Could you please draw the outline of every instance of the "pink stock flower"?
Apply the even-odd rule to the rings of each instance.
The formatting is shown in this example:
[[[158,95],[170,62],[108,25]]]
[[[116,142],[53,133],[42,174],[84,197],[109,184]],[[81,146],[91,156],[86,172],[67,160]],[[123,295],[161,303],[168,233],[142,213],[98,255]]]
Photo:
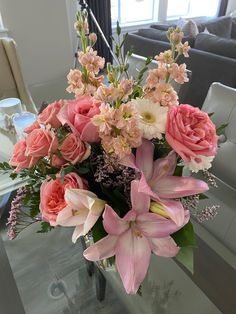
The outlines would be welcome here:
[[[71,69],[68,75],[67,74],[68,85],[69,85],[66,90],[70,93],[74,93],[75,95],[79,96],[83,94],[84,94],[85,87],[82,81],[82,73],[80,70],[76,69]]]
[[[180,201],[177,201],[176,199],[205,192],[209,189],[207,184],[203,181],[190,177],[181,177],[173,175],[176,167],[176,156],[173,151],[166,157],[157,159],[153,162],[154,146],[149,140],[144,140],[141,146],[137,148],[136,157],[132,154],[126,157],[120,162],[122,165],[130,167],[141,173],[141,178],[139,186],[139,192],[147,194],[153,199],[161,203],[172,220],[178,225],[182,225],[184,218],[184,209]]]
[[[37,162],[39,158],[26,155],[26,148],[27,148],[25,139],[22,139],[15,144],[14,147],[11,159],[10,158],[9,164],[14,167],[16,167],[16,172],[18,172],[22,169],[26,168],[30,168],[34,166]]]
[[[103,69],[105,63],[105,59],[98,56],[97,55],[97,51],[94,51],[91,47],[89,50],[84,53],[83,51],[79,52],[79,58],[78,56],[79,61],[83,67],[84,66],[87,70],[87,71],[92,72],[95,74],[98,74],[99,70],[102,69]]]
[[[97,36],[96,33],[90,33],[89,35],[89,39],[92,44],[94,45],[95,44],[97,40]]]
[[[59,176],[54,180],[48,180],[50,181],[45,180],[42,184],[40,190],[40,210],[42,215],[42,219],[50,223],[51,227],[56,225],[56,221],[58,214],[61,210],[67,206],[64,195],[65,195],[65,190],[69,188],[87,189],[87,182],[83,179],[79,177],[76,173],[71,173],[64,176],[63,183]]]
[[[27,136],[26,141],[27,148],[26,149],[26,154],[27,156],[38,157],[43,157],[48,156],[54,152],[55,152],[58,146],[58,141],[55,135],[52,131],[40,128],[41,129],[35,129]]]
[[[128,79],[122,79],[118,86],[119,95],[119,99],[123,101],[127,101],[128,100],[128,96],[132,94],[133,90],[133,81]]]
[[[116,259],[116,266],[121,278],[127,293],[131,294],[135,294],[146,275],[150,262],[151,252],[157,255],[167,257],[173,257],[178,253],[179,249],[175,242],[170,235],[178,230],[188,222],[189,218],[189,212],[185,211],[185,216],[182,226],[177,226],[171,219],[167,219],[157,214],[149,213],[150,201],[148,196],[139,192],[139,182],[136,180],[131,182],[131,195],[132,209],[126,214],[124,218],[120,218],[110,206],[106,205],[103,217],[103,224],[108,235],[84,251],[84,255],[86,259],[93,261],[104,259],[115,255]]]
[[[72,131],[80,135],[81,140],[88,142],[95,142],[99,140],[98,130],[91,121],[94,116],[100,113],[99,106],[100,108],[101,103],[96,101],[90,96],[81,96],[75,100],[67,101],[66,103],[60,111],[58,115],[58,118],[63,125],[68,124]]]
[[[107,104],[101,104],[101,112],[97,115],[93,117],[92,121],[94,125],[98,127],[99,131],[99,135],[102,141],[102,145],[105,151],[109,154],[113,154],[119,158],[123,158],[126,154],[130,154],[132,148],[137,147],[141,144],[141,139],[142,133],[139,127],[139,116],[138,112],[133,104],[129,102],[130,103],[123,104],[119,108],[115,108],[111,107]]]
[[[188,76],[187,78],[187,73],[186,64],[184,64],[178,65],[177,63],[173,63],[169,69],[168,70],[169,74],[170,73],[171,78],[173,78],[176,82],[180,84],[184,84],[184,83],[189,81]]]
[[[186,57],[189,57],[189,54],[188,53],[191,47],[188,45],[188,41],[187,41],[183,43],[180,42],[176,47],[176,49],[179,54],[183,54],[185,58]]]
[[[48,105],[38,117],[38,122],[44,124],[44,125],[49,124],[54,128],[57,128],[61,126],[61,124],[57,117],[57,115],[62,107],[64,103],[63,100],[61,100],[52,103]]]
[[[35,121],[33,124],[28,127],[27,126],[24,130],[24,132],[27,134],[31,133],[34,129],[40,129],[40,125],[39,125],[38,121]]]
[[[166,139],[169,144],[181,157],[185,161],[189,163],[193,158],[199,165],[199,169],[204,169],[204,159],[203,161],[202,168],[201,166],[202,160],[201,155],[208,157],[215,157],[217,150],[217,144],[218,138],[215,126],[210,119],[207,113],[203,112],[198,108],[187,105],[180,105],[180,106],[171,108],[171,109],[168,113],[166,129]]]
[[[162,52],[158,55],[155,56],[155,58],[158,62],[162,63],[171,64],[174,62],[172,55],[172,51],[171,50],[167,50],[167,51]]]
[[[178,32],[178,30],[176,31],[177,30],[173,31],[170,35],[170,41],[175,45],[179,44],[182,40],[184,36],[184,33],[183,32],[179,30]]]
[[[117,100],[119,96],[119,92],[117,88],[112,85],[107,86],[105,85],[101,85],[97,90],[95,93],[94,97],[98,100],[104,102],[112,103],[112,102]]]
[[[64,139],[63,143],[59,146],[59,150],[62,156],[65,160],[69,161],[73,164],[75,164],[79,162],[81,162],[89,157],[91,150],[90,146],[86,143],[82,142],[78,135],[71,133]]]
[[[180,103],[178,101],[178,96],[176,92],[170,84],[166,83],[159,83],[158,85],[157,83],[155,90],[153,91],[147,92],[147,94],[145,96],[146,99],[148,99],[153,102],[156,103],[160,104],[161,106],[168,107],[176,106]]]
[[[78,238],[83,235],[87,234],[97,221],[101,214],[103,210],[106,202],[100,199],[93,193],[89,191],[79,188],[67,188],[65,192],[65,201],[67,206],[59,212],[57,217],[56,224],[63,226],[76,226],[76,227],[72,236],[72,241],[75,243]]]
[[[167,69],[165,65],[161,63],[159,63],[157,69],[149,70],[147,80],[146,78],[146,83],[145,88],[149,88],[151,89],[156,87],[156,86],[160,81],[165,79],[168,73]]]

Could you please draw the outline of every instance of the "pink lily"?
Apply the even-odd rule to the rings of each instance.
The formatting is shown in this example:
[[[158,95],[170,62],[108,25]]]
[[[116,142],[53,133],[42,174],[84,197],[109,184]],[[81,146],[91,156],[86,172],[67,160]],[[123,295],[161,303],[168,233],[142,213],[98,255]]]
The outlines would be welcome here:
[[[57,225],[66,226],[76,226],[76,227],[72,236],[72,241],[75,243],[78,238],[83,235],[86,235],[88,232],[94,225],[100,216],[103,210],[106,202],[100,199],[93,193],[87,190],[81,189],[66,189],[65,194],[65,199],[67,206],[62,210],[58,214],[56,222]]]
[[[176,156],[173,150],[167,157],[157,159],[153,162],[154,146],[150,141],[144,139],[141,146],[137,148],[136,157],[132,154],[124,158],[121,162],[124,165],[135,169],[141,173],[141,178],[138,191],[148,195],[163,206],[165,210],[173,221],[178,225],[182,225],[184,220],[184,209],[181,202],[175,199],[179,198],[205,192],[210,188],[208,186],[204,181],[198,180],[192,177],[185,177],[173,176],[176,166]]]
[[[120,218],[110,206],[106,205],[103,217],[103,224],[108,235],[84,251],[84,255],[86,259],[93,261],[104,259],[116,255],[116,266],[121,278],[127,293],[132,294],[136,293],[147,272],[150,260],[151,252],[157,255],[167,257],[173,257],[178,253],[179,249],[170,235],[180,229],[183,225],[187,223],[189,219],[189,211],[185,211],[185,218],[182,226],[177,226],[171,219],[167,219],[159,215],[148,212],[150,205],[150,197],[142,193],[138,192],[139,186],[139,180],[134,180],[131,184],[131,197],[132,209],[128,212],[124,218]]]

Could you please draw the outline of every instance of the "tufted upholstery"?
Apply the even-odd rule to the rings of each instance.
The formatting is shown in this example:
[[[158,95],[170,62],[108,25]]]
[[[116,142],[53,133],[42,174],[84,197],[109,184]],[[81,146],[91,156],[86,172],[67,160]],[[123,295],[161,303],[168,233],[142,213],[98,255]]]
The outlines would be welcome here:
[[[37,114],[37,110],[33,101],[27,89],[22,75],[20,66],[19,61],[16,50],[16,45],[13,39],[9,38],[0,38],[0,99],[11,97],[15,97],[20,98],[22,103],[25,107],[24,110],[32,112]]]
[[[224,130],[219,151],[214,161],[213,166],[211,170],[218,178],[222,180],[227,184],[231,186],[236,190],[236,89],[234,89],[219,83],[213,83],[210,88],[202,108],[207,113],[214,112],[214,114],[211,118],[218,128],[222,123],[228,123],[228,126]]]

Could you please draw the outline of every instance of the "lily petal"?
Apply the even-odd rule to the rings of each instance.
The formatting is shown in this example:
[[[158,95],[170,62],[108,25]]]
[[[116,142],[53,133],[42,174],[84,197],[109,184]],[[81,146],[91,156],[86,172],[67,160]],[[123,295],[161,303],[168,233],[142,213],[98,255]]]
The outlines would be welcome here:
[[[88,209],[84,208],[79,209],[75,210],[72,207],[68,206],[66,207],[58,213],[57,217],[56,222],[57,225],[66,226],[75,226],[83,224],[87,218],[88,213]]]
[[[152,184],[152,180],[154,180],[154,181],[161,178],[162,177],[166,176],[173,175],[174,172],[176,167],[176,155],[174,151],[171,151],[166,158],[159,158],[154,161],[153,172],[153,174],[151,180],[149,181],[150,187]]]
[[[132,154],[130,154],[126,156],[119,161],[120,164],[124,166],[129,167],[134,169],[139,170],[136,165],[135,160],[135,156]]]
[[[180,249],[175,242],[169,235],[168,237],[156,239],[155,238],[149,239],[149,241],[151,248],[152,252],[159,256],[168,257],[172,257],[176,256]]]
[[[75,243],[76,243],[77,239],[81,236],[83,235],[83,229],[84,231],[83,225],[78,225],[74,230],[72,237],[72,242]]]
[[[108,205],[106,205],[105,210],[103,216],[103,225],[106,232],[112,235],[119,235],[128,230],[129,226],[128,222],[119,217],[115,211]]]
[[[136,155],[136,164],[139,169],[139,170],[143,172],[147,181],[150,179],[151,179],[153,172],[153,162],[154,146],[151,142],[145,139],[143,139],[142,145],[137,148]]]
[[[189,177],[168,176],[156,181],[152,186],[153,191],[157,193],[160,199],[161,198],[173,198],[177,198],[192,195],[201,193],[206,192],[209,188],[207,184],[203,181],[190,177]]]
[[[150,204],[150,196],[141,192],[139,192],[139,188],[140,182],[139,180],[133,180],[131,183],[131,198],[132,208],[140,212],[146,212],[149,210]]]
[[[145,237],[156,238],[162,238],[168,236],[173,233],[179,230],[182,226],[177,226],[171,219],[167,219],[157,214],[151,213],[143,213],[137,216],[137,224],[138,228]]]
[[[79,209],[82,207],[86,208],[91,209],[95,202],[98,198],[97,198],[96,194],[93,193],[87,190],[81,189],[72,189],[68,188],[70,189],[66,189],[65,194],[65,200],[68,205],[74,209]]]
[[[124,286],[128,294],[135,294],[144,279],[147,272],[150,261],[151,251],[150,246],[148,240],[144,237],[135,237],[130,229],[120,236],[116,246],[116,263],[117,269],[121,277]]]
[[[163,200],[162,198],[161,202],[163,206],[164,204],[164,209],[165,211],[174,222],[179,226],[183,226],[184,221],[185,217],[185,212],[182,204],[180,201],[170,200]]]
[[[97,242],[93,245],[86,249],[83,253],[84,257],[88,260],[93,261],[103,260],[102,259],[108,258],[115,255],[115,248],[117,241],[118,237],[109,235],[107,235],[107,236]]]

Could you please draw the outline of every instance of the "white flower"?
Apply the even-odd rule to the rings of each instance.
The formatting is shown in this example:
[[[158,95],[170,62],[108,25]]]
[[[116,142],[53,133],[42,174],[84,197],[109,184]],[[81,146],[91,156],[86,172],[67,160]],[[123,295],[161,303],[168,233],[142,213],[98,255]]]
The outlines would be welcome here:
[[[166,107],[161,106],[158,104],[156,104],[151,101],[147,99],[136,99],[132,101],[140,115],[140,121],[139,126],[142,132],[143,132],[143,136],[144,138],[149,140],[153,138],[155,138],[162,139],[162,134],[166,132],[165,131],[167,116],[168,108]]]
[[[206,170],[212,167],[211,163],[213,160],[215,156],[208,156],[198,155],[195,157],[191,157],[191,160],[188,162],[184,162],[186,167],[188,167],[191,171],[196,173],[200,170]]]

